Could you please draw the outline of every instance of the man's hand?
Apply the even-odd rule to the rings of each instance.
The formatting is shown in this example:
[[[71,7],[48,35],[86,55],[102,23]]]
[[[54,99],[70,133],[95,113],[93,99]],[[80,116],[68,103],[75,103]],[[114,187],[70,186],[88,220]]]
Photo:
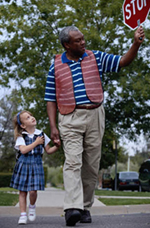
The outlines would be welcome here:
[[[59,136],[59,132],[57,128],[56,127],[52,127],[51,130],[51,138],[54,144],[59,147],[61,144],[61,142]]]
[[[50,137],[54,144],[58,146],[58,148],[61,144],[61,142],[59,136],[59,132],[56,126],[57,126],[56,124],[56,120],[57,106],[56,102],[47,102],[47,111],[49,119],[51,132],[51,136]]]
[[[125,55],[123,55],[120,61],[119,65],[120,69],[122,67],[128,66],[135,58],[137,54],[139,48],[141,44],[144,40],[145,36],[144,31],[141,25],[135,32],[134,35],[134,41],[132,45]],[[142,39],[139,38],[141,37]]]
[[[144,41],[145,35],[144,31],[141,25],[135,32],[134,36],[134,40],[135,42],[140,44]]]

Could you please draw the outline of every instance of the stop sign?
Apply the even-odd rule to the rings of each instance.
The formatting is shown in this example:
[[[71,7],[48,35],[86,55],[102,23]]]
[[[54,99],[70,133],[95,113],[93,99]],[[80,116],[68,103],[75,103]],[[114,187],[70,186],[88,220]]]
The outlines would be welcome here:
[[[143,23],[146,19],[150,9],[150,0],[124,0],[123,7],[124,24],[126,24],[129,28],[134,29],[138,26],[138,20],[140,20],[140,23]]]

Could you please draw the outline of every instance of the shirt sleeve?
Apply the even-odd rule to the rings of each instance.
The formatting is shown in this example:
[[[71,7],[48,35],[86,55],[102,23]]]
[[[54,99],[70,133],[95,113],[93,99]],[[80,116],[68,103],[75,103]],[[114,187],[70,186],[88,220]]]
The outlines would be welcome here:
[[[99,71],[101,76],[102,76],[102,73],[107,72],[117,72],[115,73],[119,72],[120,68],[119,69],[119,65],[121,57],[122,56],[110,54],[104,52],[98,51],[93,51],[95,55],[98,66]]]
[[[119,69],[119,65],[121,57],[122,56],[110,54],[103,52],[101,53],[101,57],[102,71],[105,72],[117,72],[115,73],[119,72],[120,68]]]
[[[19,146],[22,145],[26,145],[25,142],[24,138],[20,136],[16,139],[16,142],[14,148],[17,150],[19,150]]]
[[[45,133],[44,133],[44,141],[45,139],[44,147],[46,147],[47,143],[48,145],[51,140]]]
[[[54,67],[54,63],[50,66],[49,71],[47,78],[45,90],[45,95],[44,100],[47,101],[51,101],[55,102],[56,101],[56,97],[55,82]]]

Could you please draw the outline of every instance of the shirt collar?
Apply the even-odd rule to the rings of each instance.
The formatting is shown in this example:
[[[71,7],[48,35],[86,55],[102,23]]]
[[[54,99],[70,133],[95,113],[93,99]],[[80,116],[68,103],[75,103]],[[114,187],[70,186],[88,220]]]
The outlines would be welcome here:
[[[36,128],[33,134],[35,135],[39,135],[42,131],[37,129]],[[30,134],[26,131],[23,131],[22,134],[28,134],[26,135]]]
[[[66,52],[64,52],[61,57],[62,63],[74,62],[74,60],[69,60],[66,55]],[[89,55],[85,52],[79,60],[81,61],[84,57],[88,56]]]

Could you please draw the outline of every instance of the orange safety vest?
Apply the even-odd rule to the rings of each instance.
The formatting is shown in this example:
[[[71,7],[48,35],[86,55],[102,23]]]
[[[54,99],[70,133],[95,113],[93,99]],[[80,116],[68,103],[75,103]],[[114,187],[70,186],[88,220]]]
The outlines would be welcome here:
[[[55,73],[56,93],[56,98],[59,112],[64,115],[73,112],[76,106],[75,96],[74,95],[73,82],[71,70],[67,63],[62,63],[61,59],[61,55],[56,55],[55,58],[54,67]],[[84,84],[85,84],[86,93],[90,101],[94,103],[102,103],[103,101],[103,91],[99,72],[97,64],[96,59],[92,51],[86,50],[87,55],[81,62],[81,66]]]

